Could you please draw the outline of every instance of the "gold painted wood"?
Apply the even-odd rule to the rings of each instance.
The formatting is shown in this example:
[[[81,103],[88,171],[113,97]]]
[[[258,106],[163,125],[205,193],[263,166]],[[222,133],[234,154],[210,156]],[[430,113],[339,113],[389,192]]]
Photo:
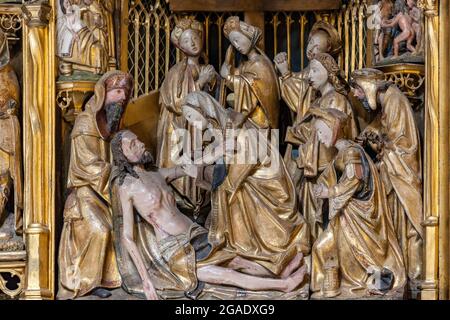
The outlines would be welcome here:
[[[120,19],[121,20],[120,27],[120,54],[119,69],[123,71],[128,71],[128,26],[129,22],[128,18],[129,6],[129,0],[122,0],[120,10],[121,10]]]
[[[415,64],[403,63],[401,64],[394,64],[390,65],[378,66],[376,68],[384,72],[386,76],[386,80],[390,81],[398,86],[407,97],[417,97],[418,92],[417,91],[422,88],[425,82],[425,65]]]
[[[23,50],[24,80],[23,122],[24,132],[24,171],[25,199],[24,204],[25,238],[28,260],[24,295],[25,299],[52,299],[54,295],[54,217],[56,213],[55,206],[55,111],[55,13],[53,9],[56,0],[52,0],[50,4],[44,1],[38,1],[23,5],[22,10],[25,18]]]
[[[8,289],[6,281],[2,275],[0,274],[0,292],[4,293],[11,298],[17,298],[23,291],[25,280],[26,258],[26,251],[0,251],[0,273],[5,273],[19,278],[17,283],[18,287],[13,290]],[[0,4],[0,27],[7,37],[8,43],[13,45],[17,42],[21,40],[22,29],[23,25],[22,12],[20,4]]]
[[[422,299],[431,300],[438,299],[438,285],[439,269],[438,260],[439,226],[437,223],[441,212],[439,197],[439,182],[446,183],[441,179],[444,172],[440,172],[442,168],[439,156],[440,149],[439,138],[440,130],[439,103],[438,99],[439,91],[439,27],[438,4],[436,0],[426,0],[421,3],[424,10],[425,16],[425,26],[426,48],[425,54],[426,76],[425,134],[424,151],[425,158],[424,165],[424,214],[425,238],[424,251],[425,257],[424,268],[424,280],[422,286]],[[445,172],[449,169],[445,167]]]
[[[56,81],[56,91],[57,93],[56,98],[57,104],[60,108],[62,112],[62,117],[69,123],[73,124],[77,115],[82,111],[82,108],[89,97],[94,93],[94,88],[97,81]]]
[[[259,42],[258,43],[258,47],[263,50],[264,50],[264,46],[265,28],[264,12],[258,11],[246,11],[244,15],[244,18],[245,22],[249,24],[257,27],[261,30],[262,34]]]
[[[230,11],[238,11],[242,12],[249,11],[308,11],[331,10],[336,10],[340,8],[342,0],[311,0],[307,1],[289,0],[256,0],[252,1],[230,0],[170,0],[170,9],[173,11],[181,11],[185,12],[190,11],[208,11],[215,12],[219,11],[223,12]]]
[[[20,251],[18,252],[0,252],[0,269],[2,273],[7,273],[13,276],[18,277],[17,288],[15,289],[8,289],[6,281],[0,273],[0,292],[3,292],[11,298],[13,299],[17,297],[22,293],[24,286],[25,282],[26,268],[26,251]]]
[[[449,126],[450,80],[450,0],[440,0],[439,22],[440,20],[439,41],[440,46],[439,53],[439,92],[440,124],[439,133],[440,161],[439,174],[440,178],[439,187],[440,216],[439,229],[439,256],[438,260],[439,270],[439,300],[445,300],[449,299],[449,261],[450,257],[449,242],[449,153]]]
[[[157,125],[160,114],[159,91],[156,90],[131,101],[128,105],[123,118],[123,127],[132,130],[147,147],[150,148],[152,154],[156,160],[157,140]]]

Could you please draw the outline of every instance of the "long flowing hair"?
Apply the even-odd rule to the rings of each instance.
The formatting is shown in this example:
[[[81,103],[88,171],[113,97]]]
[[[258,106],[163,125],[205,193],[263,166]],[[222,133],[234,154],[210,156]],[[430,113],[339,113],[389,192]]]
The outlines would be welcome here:
[[[122,149],[122,143],[123,137],[126,132],[131,132],[128,130],[121,130],[115,134],[111,142],[111,150],[113,157],[113,171],[111,175],[111,182],[118,178],[119,185],[122,185],[127,175],[129,175],[137,179],[140,177],[134,169],[134,164],[129,162],[129,161],[125,156]],[[155,171],[158,169],[154,163],[153,157],[149,153],[148,155],[149,158],[147,163],[144,163],[146,170]]]

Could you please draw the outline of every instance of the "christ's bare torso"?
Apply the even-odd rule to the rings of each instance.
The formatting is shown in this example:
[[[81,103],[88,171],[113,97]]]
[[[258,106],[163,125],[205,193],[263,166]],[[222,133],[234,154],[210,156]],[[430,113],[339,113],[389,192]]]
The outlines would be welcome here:
[[[121,188],[125,192],[140,216],[153,226],[158,241],[170,235],[174,236],[185,233],[188,231],[193,222],[179,211],[176,205],[175,199],[163,176],[157,171],[153,172],[144,170],[139,168],[135,168],[136,173],[139,175],[139,179],[127,176]]]

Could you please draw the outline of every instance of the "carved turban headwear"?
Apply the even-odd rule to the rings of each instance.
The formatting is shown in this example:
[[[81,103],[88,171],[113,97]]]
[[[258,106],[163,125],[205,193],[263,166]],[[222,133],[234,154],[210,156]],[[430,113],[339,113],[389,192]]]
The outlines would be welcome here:
[[[257,27],[248,24],[240,20],[239,16],[230,16],[226,21],[224,27],[224,33],[228,40],[231,32],[235,31],[239,32],[248,38],[251,42],[254,48],[260,39],[262,34],[261,30]]]
[[[194,19],[190,18],[182,18],[182,19],[178,21],[176,25],[171,34],[171,40],[174,45],[179,48],[179,41],[183,32],[189,29],[192,30],[199,32],[202,39],[203,35],[203,24],[200,22]]]
[[[372,110],[377,110],[377,101],[376,101],[378,89],[383,85],[386,84],[385,75],[382,71],[376,69],[368,68],[356,70],[352,73],[350,82],[353,87],[359,86],[364,92],[369,105]]]
[[[103,109],[106,96],[107,92],[118,88],[126,90],[127,97],[131,98],[133,91],[133,86],[134,82],[132,77],[130,74],[117,70],[113,70],[104,74],[97,82],[94,90],[94,94],[89,100],[86,105],[86,109],[90,109],[93,113],[97,114],[101,110]]]
[[[309,40],[316,32],[321,31],[325,32],[329,37],[329,40],[330,50],[328,53],[334,57],[338,55],[341,52],[342,48],[342,42],[340,37],[335,27],[330,24],[327,22],[323,21],[319,21],[314,24],[311,30],[309,36]]]
[[[106,93],[113,90],[116,89],[125,89],[129,95],[132,92],[133,86],[134,81],[131,75],[127,73],[118,73],[113,75],[109,77],[104,81]]]

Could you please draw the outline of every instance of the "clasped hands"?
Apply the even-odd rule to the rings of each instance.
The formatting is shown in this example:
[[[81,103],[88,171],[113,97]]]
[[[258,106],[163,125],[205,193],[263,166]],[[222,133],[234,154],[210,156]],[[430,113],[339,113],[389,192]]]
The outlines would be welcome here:
[[[378,133],[371,131],[363,131],[355,140],[357,143],[363,146],[367,143],[369,143],[373,149],[377,152],[377,159],[381,159],[384,155],[385,150],[395,150],[395,145],[388,139],[386,135],[382,134],[381,137]]]

